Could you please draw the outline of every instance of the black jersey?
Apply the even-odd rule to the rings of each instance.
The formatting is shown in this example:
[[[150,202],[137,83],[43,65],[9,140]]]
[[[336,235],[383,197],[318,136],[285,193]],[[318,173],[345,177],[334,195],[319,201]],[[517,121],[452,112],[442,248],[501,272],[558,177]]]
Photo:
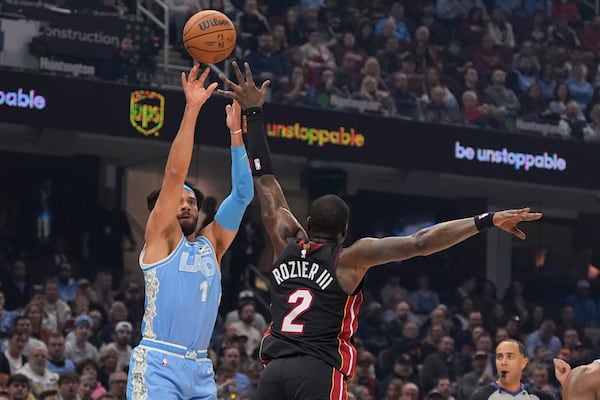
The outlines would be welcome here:
[[[363,298],[360,289],[352,295],[346,294],[340,286],[336,277],[337,258],[342,248],[341,244],[308,242],[301,239],[294,239],[285,248],[275,263],[270,274],[271,292],[271,308],[272,324],[263,337],[260,350],[260,358],[264,362],[277,358],[301,355],[309,355],[321,359],[348,377],[353,376],[356,359],[356,350],[352,343],[352,338],[358,327],[358,311]]]
[[[518,392],[510,392],[500,387],[494,382],[475,391],[468,400],[556,400],[552,394],[538,390],[527,390],[523,384]]]

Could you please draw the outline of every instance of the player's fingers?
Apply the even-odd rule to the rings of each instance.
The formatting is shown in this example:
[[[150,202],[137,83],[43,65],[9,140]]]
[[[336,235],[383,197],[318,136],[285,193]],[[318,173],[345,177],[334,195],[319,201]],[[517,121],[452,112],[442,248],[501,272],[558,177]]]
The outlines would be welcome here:
[[[245,62],[244,64],[246,77],[246,82],[251,85],[254,86],[256,86],[255,85],[250,67],[249,63]]]
[[[181,76],[181,82],[183,87],[185,87],[187,83],[187,79],[184,71],[183,73],[182,71]]]
[[[206,67],[198,79],[203,86],[207,78],[210,71],[210,68],[208,67]]]
[[[206,91],[209,97],[211,96],[213,92],[216,88],[218,85],[218,83],[217,82],[213,82],[207,87]]]
[[[244,81],[242,74],[236,61],[233,61],[232,64],[233,69],[236,76],[238,85],[241,85]]]
[[[265,80],[261,86],[260,92],[265,93],[266,89],[267,89],[271,82],[270,80],[266,80],[266,82]]]
[[[519,228],[515,226],[512,230],[514,235],[518,237],[519,239],[524,240],[526,239],[526,236],[524,232],[522,232]]]
[[[192,82],[192,81],[196,80],[197,76],[197,72],[199,67],[199,64],[195,63],[193,67],[191,68],[189,73],[188,76],[188,82]]]
[[[236,112],[240,111],[240,105],[239,103],[235,98],[232,103],[233,109]]]
[[[227,104],[225,108],[226,113],[229,114],[231,113],[232,107],[230,104]]]
[[[222,95],[229,98],[234,99],[238,96],[233,92],[231,91],[226,91],[221,89],[218,89],[217,92]]]
[[[239,87],[238,85],[234,83],[230,80],[224,75],[223,74],[219,74],[218,76],[224,84],[234,89]]]

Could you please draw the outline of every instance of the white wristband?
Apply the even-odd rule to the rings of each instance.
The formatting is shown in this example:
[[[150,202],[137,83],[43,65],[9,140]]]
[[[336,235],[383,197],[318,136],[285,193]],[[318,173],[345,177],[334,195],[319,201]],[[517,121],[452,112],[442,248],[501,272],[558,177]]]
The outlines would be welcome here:
[[[230,134],[233,135],[241,134],[242,133],[242,129],[239,129],[235,131],[230,131]]]

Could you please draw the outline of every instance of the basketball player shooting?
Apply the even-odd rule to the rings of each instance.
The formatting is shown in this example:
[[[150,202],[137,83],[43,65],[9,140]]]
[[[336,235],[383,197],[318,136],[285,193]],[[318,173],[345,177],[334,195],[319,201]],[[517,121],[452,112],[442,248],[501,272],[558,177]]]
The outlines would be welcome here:
[[[151,211],[145,230],[145,245],[138,259],[145,278],[145,311],[142,323],[142,339],[131,355],[127,391],[127,400],[163,400],[167,399],[190,400],[217,400],[217,393],[212,362],[207,357],[207,351],[217,315],[221,294],[220,261],[235,237],[246,208],[253,198],[254,187],[241,134],[241,111],[237,102],[226,106],[226,124],[230,131],[232,163],[232,192],[220,205],[213,221],[195,235],[202,195],[198,190],[185,183],[192,155],[197,117],[204,104],[211,96],[218,83],[213,83],[204,88],[209,71],[208,67],[198,78],[199,65],[195,65],[187,77],[182,72],[182,84],[187,100],[179,130],[170,148],[161,188],[148,196],[148,206]]]
[[[245,79],[234,61],[233,70],[237,78],[237,84],[222,75],[220,79],[230,87],[230,91],[218,90],[222,94],[238,101],[247,117],[249,151],[254,182],[261,209],[263,222],[271,240],[274,251],[274,263],[270,275],[272,324],[264,335],[260,351],[260,359],[267,364],[260,378],[256,398],[274,400],[302,400],[347,399],[345,377],[353,377],[357,353],[351,340],[358,327],[358,313],[362,299],[361,288],[365,274],[371,267],[416,256],[425,256],[448,248],[488,228],[497,227],[522,239],[526,236],[517,226],[518,222],[538,220],[543,216],[539,213],[532,213],[529,208],[499,211],[442,223],[421,230],[410,236],[360,239],[348,247],[342,247],[347,232],[349,213],[348,205],[339,196],[327,195],[317,198],[311,205],[306,231],[292,213],[273,171],[270,153],[265,134],[262,109],[269,81],[265,81],[260,89],[255,86],[249,65],[245,63]]]

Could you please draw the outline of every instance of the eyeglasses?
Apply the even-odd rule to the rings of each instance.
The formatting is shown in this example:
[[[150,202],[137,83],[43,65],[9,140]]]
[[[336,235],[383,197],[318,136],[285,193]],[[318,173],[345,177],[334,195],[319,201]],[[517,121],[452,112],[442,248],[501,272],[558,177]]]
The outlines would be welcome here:
[[[108,383],[112,384],[126,384],[127,382],[127,380],[113,380]]]

